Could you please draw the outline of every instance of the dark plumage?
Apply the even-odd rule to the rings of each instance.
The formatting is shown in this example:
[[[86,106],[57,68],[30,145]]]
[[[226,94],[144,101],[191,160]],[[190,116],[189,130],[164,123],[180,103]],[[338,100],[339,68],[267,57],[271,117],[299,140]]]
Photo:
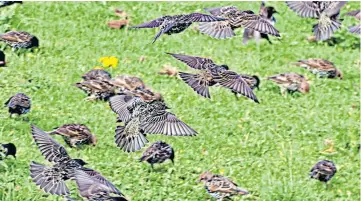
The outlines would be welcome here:
[[[6,62],[5,57],[5,55],[3,51],[0,51],[0,67],[1,67],[5,66]]]
[[[279,33],[269,21],[261,16],[254,14],[253,11],[248,10],[244,11],[240,10],[233,6],[226,6],[224,7],[210,8],[206,8],[205,10],[215,16],[228,19],[224,21],[205,23],[200,23],[199,29],[201,33],[203,33],[215,38],[220,39],[230,38],[235,36],[234,30],[238,28],[242,27],[250,29],[257,31],[261,33],[273,35],[279,37]]]
[[[360,25],[352,26],[351,26],[348,28],[349,32],[357,34],[361,34],[361,25],[359,24]],[[361,14],[360,10],[356,10],[346,13],[346,15],[355,17],[357,19],[360,21],[361,19]]]
[[[140,159],[141,163],[142,161],[146,161],[151,164],[152,168],[155,163],[162,163],[167,160],[170,159],[174,164],[174,157],[175,157],[173,148],[168,144],[164,142],[160,141],[158,141],[154,143],[149,147],[147,148]]]
[[[163,101],[158,101],[146,102],[138,97],[123,95],[113,96],[109,101],[112,110],[118,114],[118,121],[124,122],[124,126],[117,126],[116,130],[115,141],[120,148],[127,152],[133,152],[142,148],[149,141],[145,138],[145,134],[161,134],[173,136],[195,136],[197,132],[181,121],[173,114],[165,110],[168,108]]]
[[[9,155],[14,157],[15,159],[16,157],[16,147],[13,143],[10,143],[6,144],[0,144],[0,160],[1,160],[5,157],[9,156]]]
[[[333,63],[327,60],[319,59],[314,59],[310,58],[312,59],[300,60],[293,64],[301,67],[306,69],[310,71],[314,74],[316,74],[320,77],[332,78],[336,78],[343,79],[343,75],[341,71],[337,69]]]
[[[107,101],[111,96],[115,95],[115,87],[110,81],[106,80],[87,80],[89,81],[85,81],[79,82],[73,85],[87,93],[89,97],[88,96],[87,100],[103,100]]]
[[[185,82],[195,91],[200,95],[207,98],[210,98],[209,89],[208,87],[218,84],[226,88],[231,89],[234,94],[240,94],[249,98],[258,103],[259,102],[256,96],[241,75],[229,70],[228,65],[218,65],[214,63],[211,59],[204,58],[185,55],[178,54],[166,53],[185,63],[190,67],[196,69],[200,71],[198,74],[194,74],[179,72],[181,79]]]
[[[221,201],[226,198],[226,199],[230,199],[231,196],[236,195],[247,195],[248,191],[242,189],[237,186],[233,181],[228,178],[221,175],[217,175],[207,171],[200,175],[199,182],[203,182],[206,190],[208,194],[209,194],[216,199],[220,201]]]
[[[80,170],[76,170],[74,176],[75,174],[75,179],[78,189],[79,190],[82,197],[85,198],[90,201],[127,201],[127,200],[124,196],[116,187],[103,177],[101,176],[93,176],[90,174]],[[109,194],[114,194],[117,196],[113,196]]]
[[[83,75],[82,76],[83,80],[87,81],[90,80],[110,80],[111,78],[111,74],[108,72],[104,70],[100,69],[94,69],[92,70],[91,70]]]
[[[62,135],[65,141],[69,146],[74,147],[79,145],[90,144],[95,146],[97,141],[95,135],[91,133],[90,129],[85,125],[81,124],[65,124],[55,129],[54,131],[49,132],[47,133],[51,135],[54,134]]]
[[[259,15],[260,16],[266,20],[273,26],[275,25],[276,21],[275,16],[274,18],[273,14],[278,13],[275,9],[274,7],[265,6],[265,3],[262,1],[260,8]],[[272,43],[267,34],[263,33],[261,33],[253,29],[247,28],[246,28],[243,35],[243,43],[246,44],[247,44],[249,40],[253,38],[258,42],[260,38],[266,39],[271,45]]]
[[[28,33],[29,32],[19,31],[12,31],[2,34],[0,34],[0,40],[6,43],[12,47],[13,48],[17,49],[24,48],[28,49],[29,48],[38,47],[39,45],[39,41],[37,37]]]
[[[10,118],[13,114],[17,114],[20,115],[25,114],[29,112],[31,107],[31,100],[29,97],[22,93],[17,93],[16,95],[12,96],[9,100],[5,102],[5,106],[9,108]]]
[[[329,39],[337,29],[341,28],[341,23],[338,19],[341,7],[347,2],[345,1],[285,1],[288,7],[302,17],[313,18],[318,19],[318,24],[313,25],[313,31],[317,40],[321,40],[321,41]]]
[[[282,94],[283,94],[287,91],[291,92],[292,93],[298,91],[302,93],[308,93],[309,91],[309,84],[304,76],[296,73],[283,73],[268,77],[267,79],[272,81],[279,85],[281,89]]]
[[[337,171],[335,164],[331,161],[327,160],[322,160],[313,166],[310,172],[311,179],[312,178],[313,178],[323,182],[327,182],[334,176]]]
[[[182,32],[186,29],[194,22],[206,22],[221,21],[225,19],[199,13],[192,13],[190,14],[185,14],[170,16],[164,16],[148,22],[136,26],[130,27],[132,28],[151,28],[160,27],[160,31],[158,33],[154,38],[152,42],[153,44],[163,33],[169,35],[178,33]]]
[[[240,75],[245,81],[252,90],[256,89],[255,88],[259,89],[260,81],[259,77],[255,75],[251,75],[241,74]]]
[[[22,4],[22,1],[0,1],[0,8],[3,7],[10,6],[8,5],[16,4],[17,3]]]

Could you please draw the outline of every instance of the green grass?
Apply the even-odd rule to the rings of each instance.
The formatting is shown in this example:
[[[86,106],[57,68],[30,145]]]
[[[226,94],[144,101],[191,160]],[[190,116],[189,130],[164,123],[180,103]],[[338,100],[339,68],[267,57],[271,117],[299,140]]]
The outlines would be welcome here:
[[[227,40],[215,40],[190,28],[183,33],[170,36],[164,35],[153,46],[150,41],[159,30],[116,30],[108,28],[105,24],[106,20],[118,19],[110,7],[122,8],[131,15],[131,25],[142,23],[163,15],[196,12],[203,12],[201,8],[232,4],[241,9],[259,10],[259,2],[248,3],[212,2],[109,2],[105,5],[99,2],[86,3],[27,2],[14,8],[2,8],[1,14],[13,12],[11,18],[0,18],[7,23],[0,28],[29,31],[39,37],[41,49],[37,52],[18,55],[9,48],[5,50],[9,67],[0,68],[0,99],[4,102],[17,92],[24,92],[32,98],[32,110],[27,116],[29,123],[20,118],[9,119],[6,107],[1,109],[0,142],[14,142],[18,148],[17,160],[10,158],[0,163],[0,201],[51,200],[63,200],[42,192],[29,178],[29,164],[32,160],[47,164],[34,143],[30,133],[30,122],[46,131],[65,123],[85,123],[98,137],[98,145],[79,150],[66,147],[71,157],[83,159],[89,163],[88,167],[98,170],[118,187],[126,196],[134,201],[147,200],[159,201],[194,200],[212,200],[201,184],[196,183],[199,174],[206,170],[222,174],[232,179],[242,187],[250,191],[251,195],[244,197],[234,197],[234,200],[323,200],[360,200],[360,162],[359,158],[360,84],[360,49],[354,47],[360,44],[358,36],[347,33],[346,27],[359,22],[343,14],[354,9],[359,9],[359,2],[349,2],[343,9],[341,13],[345,27],[335,36],[342,42],[331,47],[326,43],[310,43],[305,40],[310,34],[314,20],[300,18],[282,2],[267,2],[279,11],[276,27],[282,35],[280,42],[272,36],[273,46],[263,40],[259,48],[253,41],[246,46],[242,44],[242,30],[237,31],[237,37]],[[176,152],[175,166],[168,162],[157,166],[153,172],[148,164],[137,162],[142,152],[127,154],[117,148],[114,142],[115,116],[106,102],[85,102],[86,94],[71,85],[81,80],[80,75],[98,65],[97,59],[104,56],[115,56],[120,59],[118,68],[109,70],[113,75],[126,74],[138,76],[155,90],[162,93],[172,112],[198,132],[198,137],[169,137],[158,135],[148,135],[150,142],[163,140],[172,145]],[[192,70],[163,52],[181,53],[209,57],[219,64],[226,63],[236,72],[255,74],[263,78],[281,72],[299,72],[312,81],[310,94],[304,95],[296,94],[283,97],[275,84],[263,79],[259,91],[254,91],[262,104],[257,104],[243,98],[237,101],[229,90],[218,87],[211,89],[212,100],[201,98],[179,79],[170,78],[156,74],[164,64],[170,64],[185,72]],[[344,80],[320,79],[305,70],[288,64],[304,58],[323,58],[334,62],[344,75]],[[338,171],[327,187],[323,183],[309,179],[308,172],[316,162],[323,159],[334,160]],[[321,153],[329,147],[323,142],[327,139],[333,141],[336,151],[332,153]],[[73,182],[67,182],[72,188],[73,198],[78,194]],[[144,62],[137,61],[141,55],[148,57]],[[65,145],[62,139],[57,137],[58,141]]]

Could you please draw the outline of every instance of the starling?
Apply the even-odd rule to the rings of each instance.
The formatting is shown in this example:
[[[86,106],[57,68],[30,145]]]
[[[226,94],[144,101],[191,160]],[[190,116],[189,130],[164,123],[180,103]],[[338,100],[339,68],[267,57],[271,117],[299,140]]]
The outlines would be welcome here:
[[[343,79],[343,75],[340,70],[337,69],[333,63],[327,60],[319,59],[314,59],[310,58],[312,59],[302,60],[297,61],[299,62],[293,63],[296,65],[304,68],[310,71],[314,74],[317,74],[319,77],[324,78],[322,77],[332,78],[336,78]]]
[[[75,174],[75,179],[78,189],[80,192],[81,196],[85,198],[90,201],[128,201],[124,196],[116,187],[103,177],[95,177],[90,174],[80,170],[76,170],[74,176]],[[115,194],[115,196],[109,195],[111,194]]]
[[[245,96],[251,99],[257,103],[259,102],[256,96],[241,75],[229,70],[228,65],[217,65],[210,59],[198,57],[184,55],[178,54],[166,53],[185,63],[190,67],[196,69],[200,71],[198,74],[194,74],[179,72],[181,79],[185,82],[195,91],[200,95],[207,98],[210,98],[209,89],[208,87],[218,84],[226,88],[231,89],[234,94],[240,94]]]
[[[230,199],[231,196],[236,195],[245,195],[249,194],[248,191],[242,189],[237,186],[233,181],[226,177],[219,175],[213,174],[210,172],[206,171],[200,175],[199,182],[203,182],[205,186],[205,188],[208,194],[209,194],[216,199],[220,201],[221,201],[226,198],[226,199]]]
[[[25,48],[27,49],[40,46],[39,45],[39,41],[37,37],[26,32],[20,31],[12,31],[2,34],[0,34],[0,40],[6,43],[15,49]]]
[[[360,10],[356,10],[346,13],[346,15],[352,16],[359,20],[361,20],[361,17]],[[352,26],[348,28],[349,32],[357,34],[361,34],[360,32],[361,28],[361,25],[355,25],[357,26]]]
[[[39,149],[44,157],[50,162],[56,163],[51,167],[47,167],[41,164],[32,161],[30,165],[30,175],[33,182],[46,192],[51,194],[62,195],[68,195],[69,191],[67,187],[64,182],[65,181],[71,178],[75,170],[84,168],[83,165],[88,164],[81,159],[71,159],[64,147],[51,138],[47,133],[32,125],[31,127],[32,131],[32,135]]]
[[[102,69],[93,69],[86,73],[87,74],[82,75],[82,77],[84,81],[93,80],[110,80],[111,78],[111,74],[108,72]]]
[[[273,14],[278,13],[275,9],[274,7],[266,7],[264,2],[262,1],[260,8],[259,15],[260,16],[264,19],[266,20],[273,26],[275,25],[276,21],[275,16],[274,18]],[[247,44],[249,39],[255,38],[257,42],[262,38],[267,40],[270,43],[268,44],[272,44],[267,34],[256,31],[254,29],[246,28],[243,34],[243,43],[246,44]]]
[[[281,87],[281,91],[283,95],[286,91],[286,90],[292,93],[298,91],[302,93],[308,93],[309,91],[309,84],[304,76],[296,73],[281,73],[283,74],[279,74],[272,76],[268,77],[267,79],[272,81],[279,85]]]
[[[275,28],[268,20],[263,17],[259,15],[254,14],[254,12],[249,10],[244,11],[240,10],[233,6],[224,6],[226,7],[208,8],[204,10],[215,16],[225,18],[228,20],[218,22],[204,23],[200,23],[199,29],[201,33],[203,33],[215,38],[220,39],[230,38],[235,36],[234,30],[238,28],[242,27],[254,30],[264,34],[268,34],[279,37],[279,32]]]
[[[141,99],[142,98],[123,95],[115,96],[110,99],[110,105],[115,112],[119,115],[118,120],[124,122],[124,126],[117,126],[116,131],[115,142],[123,151],[130,152],[134,152],[142,148],[149,141],[145,138],[145,134],[162,134],[172,136],[194,136],[198,133],[180,120],[173,114],[165,110],[168,108],[163,101],[158,101],[146,102]]]
[[[335,174],[337,171],[335,164],[331,161],[327,160],[321,160],[315,165],[314,165],[310,171],[310,175],[312,179],[313,178],[325,183],[329,181]]]
[[[14,157],[15,159],[16,157],[16,147],[13,143],[3,144],[0,143],[0,160],[1,160],[6,157],[9,156],[9,155]]]
[[[89,144],[96,145],[96,137],[95,135],[91,133],[90,129],[86,126],[82,124],[65,124],[61,126],[55,129],[55,130],[47,133],[50,135],[57,134],[63,136],[63,137],[65,141],[70,147],[74,147],[80,145]]]
[[[106,80],[87,80],[89,81],[85,81],[79,82],[73,85],[87,93],[89,97],[88,96],[87,100],[102,100],[107,101],[111,96],[115,95],[115,87],[110,81]]]
[[[186,29],[194,22],[208,22],[221,21],[225,20],[225,19],[199,13],[192,13],[190,14],[185,14],[170,16],[164,16],[148,22],[136,26],[130,27],[133,28],[151,28],[160,27],[160,31],[158,33],[154,38],[152,42],[153,44],[163,33],[169,35],[183,32]]]
[[[120,75],[116,77],[115,76],[112,80],[111,78],[111,83],[122,91],[123,90],[134,90],[137,88],[145,88],[145,85],[143,81],[139,78],[134,76],[124,75]]]
[[[168,159],[170,159],[174,165],[174,157],[175,157],[173,148],[168,144],[164,142],[160,141],[158,141],[154,143],[149,147],[145,151],[140,159],[141,163],[143,161],[148,161],[146,162],[150,163],[152,168],[155,163],[162,163]]]
[[[31,107],[31,100],[29,97],[22,93],[17,93],[17,94],[11,97],[5,104],[5,106],[9,108],[10,117],[12,117],[13,114],[17,114],[20,115],[25,114],[29,112]]]
[[[241,74],[240,75],[245,81],[252,90],[256,89],[255,88],[259,89],[260,81],[259,77],[255,75],[251,75]]]
[[[5,55],[3,51],[0,51],[0,67],[1,67],[5,66],[6,62],[5,57]]]
[[[339,16],[340,10],[343,5],[347,3],[346,1],[285,1],[288,7],[302,17],[310,18],[314,18],[318,19],[318,24],[313,25],[313,31],[315,35],[317,41],[323,41],[328,39],[332,36],[335,31],[341,27],[341,23],[338,18]]]
[[[3,7],[9,6],[13,4],[20,3],[18,4],[22,4],[22,1],[0,1],[0,8]]]

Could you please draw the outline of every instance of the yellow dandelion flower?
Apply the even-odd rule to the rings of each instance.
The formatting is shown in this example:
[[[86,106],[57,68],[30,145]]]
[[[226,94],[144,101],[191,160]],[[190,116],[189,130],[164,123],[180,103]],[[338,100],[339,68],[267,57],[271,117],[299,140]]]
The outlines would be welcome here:
[[[98,59],[99,60],[97,61],[102,63],[104,67],[109,67],[116,68],[118,65],[118,58],[114,57],[116,56],[111,56],[109,57],[102,57]]]
[[[222,176],[223,175],[225,171],[223,170],[225,169],[220,169],[219,172]]]

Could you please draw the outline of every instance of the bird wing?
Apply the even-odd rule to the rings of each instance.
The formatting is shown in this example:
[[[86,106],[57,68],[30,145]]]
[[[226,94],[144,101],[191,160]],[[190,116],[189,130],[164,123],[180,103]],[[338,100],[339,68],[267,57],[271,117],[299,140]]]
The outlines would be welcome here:
[[[154,20],[147,22],[146,22],[142,24],[130,27],[131,28],[152,28],[159,27],[164,21],[164,17],[159,17],[161,18],[158,18]]]
[[[233,14],[237,12],[239,12],[239,11],[236,7],[232,6],[225,6],[223,7],[207,8],[203,9],[207,12],[211,13],[213,16],[228,17]]]
[[[14,96],[12,96],[3,104],[7,107],[12,107],[10,104],[11,101]]]
[[[253,92],[253,91],[242,77],[242,76],[232,71],[230,71],[226,70],[226,71],[219,73],[219,75],[214,78],[214,81],[218,83],[222,86],[230,89],[234,92],[241,94],[249,98],[258,103],[260,103],[259,102],[256,96]]]
[[[123,151],[130,152],[134,152],[141,149],[148,141],[145,137],[140,127],[140,123],[139,118],[133,118],[123,126],[117,126],[116,130],[115,141],[118,147],[120,147]]]
[[[348,2],[346,1],[332,1],[325,9],[323,12],[325,12],[327,16],[329,16],[330,17],[335,15],[339,13],[342,6],[343,6]]]
[[[153,39],[152,43],[154,43],[162,34],[168,32],[171,28],[172,30],[173,26],[177,23],[175,22],[170,23],[166,24],[166,26],[161,28],[161,29]]]
[[[240,15],[237,21],[237,19],[233,22],[234,26],[239,27],[239,25],[243,27],[252,29],[265,34],[268,34],[279,37],[280,35],[277,29],[266,19],[261,17],[261,16],[254,14],[246,13],[248,14]]]
[[[180,72],[179,73],[180,78],[187,84],[196,92],[200,95],[206,98],[210,98],[209,87],[210,83],[214,82],[213,81],[212,75],[206,71],[203,71],[199,74],[192,74],[188,73]]]
[[[178,60],[181,61],[186,64],[190,67],[196,69],[206,69],[208,66],[213,65],[214,65],[214,63],[211,59],[199,57],[193,56],[184,55],[180,54],[166,53],[172,56]]]
[[[31,125],[32,135],[38,147],[42,154],[48,161],[53,162],[57,162],[65,158],[66,158],[70,160],[70,158],[64,147],[58,143],[45,132],[38,128],[34,125]]]
[[[234,182],[227,178],[219,175],[214,175],[208,187],[208,189],[212,192],[219,192],[224,193],[237,194],[238,190],[237,184],[234,183]]]
[[[72,138],[73,137],[79,137],[79,138],[83,137],[87,137],[91,135],[91,133],[89,129],[84,125],[80,124],[67,124],[60,127],[56,128],[55,132],[60,135]],[[54,133],[53,131],[52,133]]]
[[[317,18],[319,17],[321,10],[321,9],[318,3],[311,1],[286,1],[287,6],[292,10],[302,17]]]
[[[305,79],[304,76],[294,73],[281,73],[283,74],[279,74],[272,76],[268,77],[267,79],[271,80],[277,83],[278,84],[288,84],[296,82],[299,82]]]
[[[214,38],[221,39],[231,38],[231,37],[235,36],[235,34],[232,28],[229,20],[225,20],[227,21],[209,22],[199,23],[199,31],[204,34],[206,34]]]
[[[112,110],[117,114],[118,114],[118,119],[124,122],[129,121],[131,117],[131,114],[130,109],[132,109],[132,106],[136,99],[135,97],[124,95],[116,95],[118,96],[114,96],[109,99],[109,103]]]
[[[361,14],[360,10],[356,10],[352,11],[345,14],[349,16],[353,16],[356,17],[359,21],[361,17],[361,16],[360,12]]]
[[[12,42],[25,42],[29,40],[29,35],[22,32],[7,32],[9,33],[1,34],[0,33],[0,38],[7,41]]]
[[[108,192],[111,192],[120,195],[122,195],[120,191],[109,181],[103,176],[98,172],[89,168],[82,167],[82,169],[78,171],[81,171],[85,172],[87,175],[91,176],[92,179],[97,181],[97,182],[106,186],[109,190]],[[76,177],[76,172],[75,175]]]
[[[226,20],[226,19],[213,16],[200,13],[191,13],[193,14],[186,15],[186,19],[187,18],[192,22],[208,22],[221,21]]]

